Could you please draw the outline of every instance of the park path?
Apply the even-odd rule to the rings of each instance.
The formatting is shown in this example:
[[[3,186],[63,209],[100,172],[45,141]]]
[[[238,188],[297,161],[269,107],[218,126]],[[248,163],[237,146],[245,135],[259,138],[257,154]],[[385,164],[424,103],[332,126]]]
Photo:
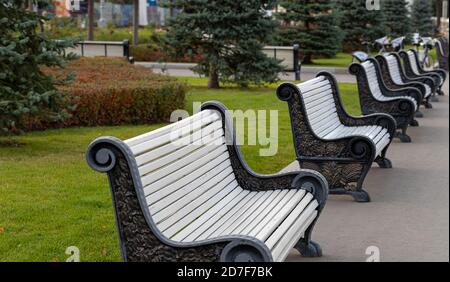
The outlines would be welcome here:
[[[425,117],[419,120],[421,126],[407,130],[414,143],[404,144],[394,140],[387,155],[393,161],[394,169],[384,170],[374,166],[366,179],[364,188],[371,194],[372,203],[357,203],[352,201],[350,197],[331,195],[313,234],[313,239],[321,244],[324,254],[322,258],[309,259],[301,258],[297,251],[292,251],[287,261],[365,261],[367,247],[374,246],[380,249],[381,261],[449,261],[449,91],[448,78],[445,87],[446,96],[439,97],[440,101],[433,103],[434,109],[423,110]],[[295,169],[299,165],[294,163],[285,170]]]
[[[163,73],[167,74],[171,76],[186,77],[198,77],[198,74],[194,73],[190,68],[194,67],[196,64],[178,63],[171,63],[163,64],[165,63],[145,62],[136,62],[136,65],[144,66],[144,67],[152,69],[156,73]],[[301,73],[301,80],[308,80],[315,77],[318,72],[324,70],[331,72],[335,75],[338,82],[351,83],[356,83],[355,77],[349,75],[346,68],[315,67],[314,67],[304,66],[303,65]],[[284,74],[280,74],[280,80],[295,80],[294,72],[288,72]]]

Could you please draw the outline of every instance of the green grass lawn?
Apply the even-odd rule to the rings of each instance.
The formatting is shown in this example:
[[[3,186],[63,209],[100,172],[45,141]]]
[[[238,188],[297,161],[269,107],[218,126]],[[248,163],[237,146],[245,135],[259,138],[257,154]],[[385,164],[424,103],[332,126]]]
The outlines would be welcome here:
[[[85,149],[92,140],[99,136],[110,135],[125,139],[153,130],[164,124],[146,126],[128,126],[85,128],[75,128],[28,133],[15,139],[21,142],[19,147],[0,147],[0,261],[65,261],[68,256],[64,252],[69,245],[79,247],[82,261],[116,261],[120,259],[119,248],[110,196],[106,176],[93,171],[88,167],[84,158]],[[199,85],[206,85],[205,79],[187,78],[180,78],[193,86],[187,97],[186,109],[191,110],[193,101],[219,100],[231,109],[246,109],[279,110],[279,151],[274,157],[258,157],[259,146],[243,146],[244,156],[252,168],[258,172],[269,173],[277,172],[294,160],[291,132],[286,104],[277,99],[275,93],[276,85],[241,89],[231,86],[218,90],[209,90]],[[347,109],[354,114],[358,114],[359,109],[355,84],[341,84],[342,93]]]

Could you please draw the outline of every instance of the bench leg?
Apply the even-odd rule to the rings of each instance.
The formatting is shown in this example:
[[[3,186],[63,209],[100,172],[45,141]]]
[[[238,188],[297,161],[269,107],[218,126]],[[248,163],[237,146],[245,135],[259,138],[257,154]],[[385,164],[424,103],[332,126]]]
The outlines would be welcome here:
[[[444,96],[445,95],[444,92],[441,87],[437,90],[437,94],[441,96]]]
[[[356,200],[354,201],[362,203],[371,202],[370,195],[364,190],[361,189],[357,191],[353,191],[347,192]]]
[[[313,241],[303,238],[295,245],[295,249],[297,249],[303,257],[321,257],[322,255],[322,250],[319,244]]]
[[[378,167],[388,169],[392,168],[392,163],[388,158],[382,157],[377,157],[375,160],[375,162],[380,166]]]
[[[423,118],[424,117],[423,113],[419,110],[415,113],[415,117],[418,118]]]
[[[401,139],[399,140],[403,143],[411,143],[412,141],[410,136],[406,134],[406,128],[403,128],[401,132],[396,132],[395,137]]]
[[[413,127],[418,127],[419,126],[419,122],[417,120],[413,119],[410,123],[410,126]]]
[[[425,108],[428,109],[432,109],[433,107],[433,106],[429,101],[428,99],[425,103]]]

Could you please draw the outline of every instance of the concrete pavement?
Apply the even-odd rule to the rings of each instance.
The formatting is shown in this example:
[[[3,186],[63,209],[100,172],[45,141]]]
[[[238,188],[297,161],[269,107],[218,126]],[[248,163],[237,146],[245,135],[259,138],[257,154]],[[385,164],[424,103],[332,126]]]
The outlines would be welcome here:
[[[414,141],[408,145],[395,140],[391,146],[388,155],[394,165],[393,169],[385,170],[374,166],[365,181],[364,189],[371,194],[372,203],[355,203],[350,197],[331,195],[313,234],[313,239],[322,245],[324,257],[311,259],[302,258],[294,249],[291,253],[287,261],[365,261],[368,257],[366,249],[373,246],[380,250],[381,261],[449,261],[449,95],[448,79],[445,87],[446,96],[440,98],[440,102],[433,103],[434,109],[423,110],[425,117],[419,120],[420,127],[410,128],[408,132]],[[289,170],[298,167],[298,163],[294,163],[285,170]]]
[[[134,64],[146,67],[152,69],[156,73],[164,73],[172,76],[195,77],[200,76],[191,70],[197,64],[183,63],[167,63],[145,62],[137,62]],[[315,77],[318,72],[325,70],[334,74],[339,82],[354,83],[357,81],[353,76],[348,75],[348,72],[346,68],[319,67],[302,66],[301,73],[301,80],[307,80]],[[280,80],[295,80],[294,72],[288,72],[284,74],[280,74]]]

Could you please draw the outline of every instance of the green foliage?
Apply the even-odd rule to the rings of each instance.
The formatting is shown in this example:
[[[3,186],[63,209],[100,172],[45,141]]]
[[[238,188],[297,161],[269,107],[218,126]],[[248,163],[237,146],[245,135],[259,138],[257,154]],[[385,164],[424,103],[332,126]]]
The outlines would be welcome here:
[[[385,0],[381,2],[381,7],[384,12],[386,20],[385,22],[389,35],[393,37],[407,36],[411,31],[411,18],[409,17],[408,2],[405,0]]]
[[[56,84],[66,83],[70,77],[66,77],[58,80],[51,76],[46,75],[40,70],[41,66],[51,66],[62,67],[65,61],[75,56],[65,54],[65,48],[73,46],[73,41],[59,41],[49,40],[40,30],[46,19],[33,12],[23,9],[28,1],[18,0],[13,1],[7,0],[0,0],[0,130],[0,134],[20,133],[23,128],[24,122],[28,117],[39,117],[44,120],[61,120],[67,117],[66,109],[68,105],[65,96],[55,88]]]
[[[275,0],[250,0],[246,1],[224,0],[174,0],[172,6],[184,11],[170,22],[170,26],[167,35],[167,44],[176,56],[182,57],[187,54],[194,55],[202,55],[202,59],[195,71],[209,76],[209,88],[219,88],[219,80],[235,82],[242,86],[246,86],[251,82],[255,83],[272,82],[277,79],[277,75],[282,69],[278,60],[266,57],[262,51],[263,44],[271,36],[276,24],[264,11],[270,9],[275,5]],[[170,1],[165,1],[165,7],[170,6]]]
[[[275,39],[279,44],[290,46],[294,44],[299,44],[301,52],[304,56],[303,63],[311,63],[314,56],[322,56],[331,57],[341,50],[342,32],[338,26],[338,13],[337,13],[334,0],[284,0],[279,3],[286,11],[277,14],[277,18],[283,21],[283,26],[279,30]]]
[[[384,24],[384,17],[383,10],[368,10],[366,7],[366,0],[338,0],[337,2],[340,15],[340,26],[344,34],[343,46],[345,51],[354,51],[363,49],[363,42],[374,42],[375,39],[382,37],[386,35],[386,27]]]
[[[45,26],[45,33],[48,38],[53,39],[76,38],[76,39],[87,40],[87,30],[80,27],[75,18],[67,17],[54,17],[47,22]],[[132,27],[116,27],[112,25],[105,28],[94,27],[94,39],[100,41],[122,41],[126,39],[132,42]],[[153,27],[148,26],[139,28],[139,41],[143,44],[152,44],[156,43],[155,36],[158,36]]]
[[[420,33],[421,36],[432,36],[434,32],[433,29],[433,24],[432,20],[433,12],[432,3],[428,0],[414,0],[412,7],[411,15],[413,31]]]
[[[57,76],[72,72],[77,74],[75,82],[57,88],[67,94],[67,99],[76,107],[70,111],[71,117],[62,122],[54,123],[43,122],[37,119],[30,120],[27,129],[44,129],[52,127],[89,126],[132,124],[147,124],[169,120],[170,116],[173,111],[184,107],[186,88],[185,84],[179,82],[173,78],[156,74],[146,68],[130,64],[124,58],[106,58],[98,57],[94,58],[82,58],[71,63],[62,71],[52,69],[44,70]]]

